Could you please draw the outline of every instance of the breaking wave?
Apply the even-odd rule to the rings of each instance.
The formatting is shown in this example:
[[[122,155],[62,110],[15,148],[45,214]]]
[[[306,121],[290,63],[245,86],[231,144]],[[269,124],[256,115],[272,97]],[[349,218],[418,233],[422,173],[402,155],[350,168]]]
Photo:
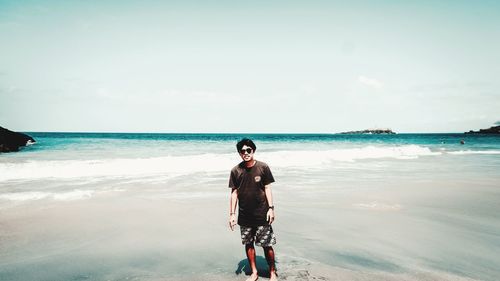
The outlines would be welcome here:
[[[463,155],[480,154],[484,154],[489,155],[500,154],[500,151],[498,150],[485,150],[481,151],[477,150],[477,151],[468,150],[464,151],[463,150],[459,151],[453,151],[447,152],[448,154],[459,155]]]
[[[26,192],[10,193],[0,194],[0,199],[8,200],[13,201],[26,201],[46,199],[51,199],[61,201],[69,201],[76,200],[87,199],[91,198],[94,192],[93,190],[72,190],[74,191],[64,192]]]
[[[134,177],[155,175],[168,176],[175,176],[201,172],[227,172],[240,160],[237,154],[232,153],[218,154],[208,153],[199,155],[170,156],[147,158],[132,158],[85,160],[34,160],[23,162],[0,163],[0,181],[37,179],[44,178],[88,178],[111,177]],[[403,146],[369,146],[358,148],[349,148],[325,150],[295,150],[268,152],[260,152],[257,158],[279,168],[295,167],[302,168],[312,168],[321,167],[337,161],[349,162],[370,159],[392,158],[397,159],[413,159],[423,156],[441,155],[443,152],[432,152],[429,148],[416,145],[407,145]]]

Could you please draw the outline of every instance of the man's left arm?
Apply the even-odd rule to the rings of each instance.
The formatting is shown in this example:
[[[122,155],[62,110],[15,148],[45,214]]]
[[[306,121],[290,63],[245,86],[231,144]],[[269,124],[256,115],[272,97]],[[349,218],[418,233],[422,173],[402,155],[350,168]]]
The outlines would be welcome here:
[[[271,184],[267,184],[269,185],[265,185],[265,193],[267,200],[268,204],[270,207],[272,206],[273,208],[269,208],[268,212],[267,213],[267,220],[271,225],[275,218],[274,211],[273,198],[272,195]]]

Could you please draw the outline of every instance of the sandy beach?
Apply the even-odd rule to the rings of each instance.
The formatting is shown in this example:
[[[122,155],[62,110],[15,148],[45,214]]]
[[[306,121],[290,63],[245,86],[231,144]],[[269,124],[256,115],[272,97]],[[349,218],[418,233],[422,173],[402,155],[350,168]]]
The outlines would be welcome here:
[[[56,207],[39,205],[28,208],[14,208],[2,211],[2,265],[2,280],[184,280],[245,280],[248,267],[237,231],[232,232],[226,227],[225,215],[226,197],[215,197],[210,200],[192,199],[165,199],[141,198],[140,194],[122,196],[110,198],[104,194],[101,198],[61,204]],[[323,264],[318,257],[324,249],[338,240],[333,232],[320,232],[320,224],[308,224],[301,220],[310,216],[298,217],[300,223],[292,217],[299,210],[308,210],[303,207],[279,211],[281,222],[275,223],[280,243],[275,247],[279,253],[277,260],[280,280],[474,280],[436,272],[417,271],[410,274],[403,272],[387,260],[365,260],[372,270],[357,270]],[[258,249],[258,265],[264,281],[268,272],[262,250]],[[309,248],[313,254],[309,260],[306,254]],[[15,278],[9,278],[10,274],[19,276]],[[357,259],[354,255],[346,258]],[[277,192],[278,196],[285,193]]]
[[[223,173],[205,187],[182,186],[194,192],[175,193],[157,192],[166,187],[160,183],[152,184],[119,184],[120,188],[96,193],[90,198],[66,201],[38,200],[1,209],[1,234],[0,275],[3,280],[245,280],[248,267],[237,230],[231,232],[227,226],[228,191]],[[497,219],[486,217],[457,218],[458,214],[448,213],[446,220],[461,220],[462,226],[458,227],[438,217],[433,218],[433,208],[454,208],[444,199],[472,199],[461,202],[460,206],[473,201],[474,193],[464,186],[440,183],[440,192],[435,191],[437,182],[426,182],[424,178],[420,183],[406,184],[404,192],[390,179],[383,185],[358,181],[354,193],[350,185],[356,181],[345,182],[337,181],[337,190],[318,186],[314,193],[304,188],[276,184],[277,219],[274,227],[278,236],[277,253],[277,264],[280,280],[482,280],[462,276],[460,270],[456,273],[431,267],[441,258],[448,257],[446,261],[460,269],[469,262],[458,255],[468,254],[471,249],[479,249],[476,257],[497,258],[495,253],[481,245],[480,240],[494,234],[473,231],[469,226],[480,225],[484,226]],[[266,279],[266,265],[262,251],[258,249],[258,262],[262,280]],[[495,197],[499,192],[486,182],[482,186]],[[95,183],[79,186],[80,190],[97,189]],[[468,249],[459,249],[464,243],[468,243]],[[423,216],[417,216],[417,212],[428,212]],[[487,203],[483,210],[489,212]]]

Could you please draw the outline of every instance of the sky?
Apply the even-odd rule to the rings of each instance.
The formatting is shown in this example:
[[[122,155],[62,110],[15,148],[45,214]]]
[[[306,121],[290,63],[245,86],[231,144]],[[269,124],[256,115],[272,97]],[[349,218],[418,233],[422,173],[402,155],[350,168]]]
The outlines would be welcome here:
[[[493,126],[500,118],[500,1],[278,1],[49,1],[0,1],[0,126],[17,131],[112,132],[285,133],[331,133],[372,128],[388,128],[401,133],[428,132],[461,132]]]

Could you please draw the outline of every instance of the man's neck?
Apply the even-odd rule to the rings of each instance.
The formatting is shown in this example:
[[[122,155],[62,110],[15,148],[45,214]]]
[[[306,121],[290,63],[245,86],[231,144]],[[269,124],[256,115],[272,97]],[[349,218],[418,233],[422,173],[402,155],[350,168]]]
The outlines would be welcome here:
[[[246,162],[245,163],[246,168],[250,168],[254,166],[256,164],[256,160],[254,158],[253,160]]]

